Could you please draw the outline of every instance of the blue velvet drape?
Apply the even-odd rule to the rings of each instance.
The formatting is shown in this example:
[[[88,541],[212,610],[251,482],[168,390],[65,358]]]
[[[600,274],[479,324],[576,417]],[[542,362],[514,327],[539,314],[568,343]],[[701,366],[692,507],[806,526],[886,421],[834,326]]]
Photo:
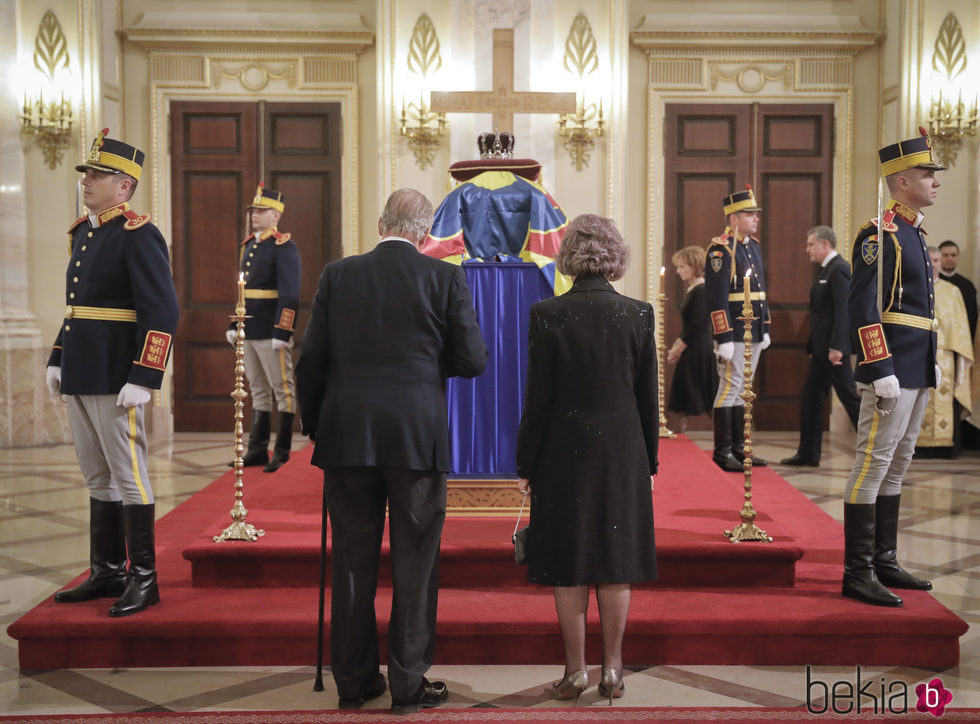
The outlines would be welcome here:
[[[482,375],[472,380],[457,378],[450,379],[447,388],[453,471],[455,477],[491,478],[516,476],[516,438],[520,419],[526,374],[527,340],[530,306],[536,302],[554,295],[553,290],[535,264],[521,261],[471,262],[462,264],[472,293],[478,321],[489,352],[487,368]]]

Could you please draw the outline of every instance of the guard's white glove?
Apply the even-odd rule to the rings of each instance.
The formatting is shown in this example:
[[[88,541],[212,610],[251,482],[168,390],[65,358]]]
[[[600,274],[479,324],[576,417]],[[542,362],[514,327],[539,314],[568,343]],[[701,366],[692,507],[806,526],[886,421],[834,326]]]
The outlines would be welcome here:
[[[237,330],[226,330],[226,339],[230,345],[235,346],[236,342]]]
[[[731,361],[734,353],[734,343],[730,342],[720,343],[714,342],[715,354],[721,359],[727,361]]]
[[[272,350],[277,351],[286,349],[289,347],[289,343],[287,340],[283,340],[276,338],[272,338]]]
[[[764,333],[764,337],[761,345],[760,350],[765,350],[770,346],[771,342],[771,338],[769,333]]]
[[[132,408],[149,402],[151,395],[151,389],[130,383],[126,383],[122,388],[117,396],[116,405],[125,408]]]
[[[48,366],[46,369],[46,383],[51,395],[56,397],[60,396],[61,376],[61,371],[60,366]]]
[[[900,388],[898,378],[894,375],[890,375],[873,381],[872,386],[876,395],[881,398],[898,398],[900,395]]]
[[[935,366],[935,375],[936,381],[935,385],[937,389],[941,386],[942,380],[943,378],[941,369],[938,363]]]

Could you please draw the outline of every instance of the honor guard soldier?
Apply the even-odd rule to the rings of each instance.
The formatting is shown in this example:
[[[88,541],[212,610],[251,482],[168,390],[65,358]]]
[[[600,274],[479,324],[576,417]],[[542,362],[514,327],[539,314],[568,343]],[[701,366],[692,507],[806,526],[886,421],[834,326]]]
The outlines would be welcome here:
[[[280,192],[265,188],[260,182],[249,208],[252,234],[241,243],[240,266],[245,282],[246,314],[250,316],[245,322],[244,365],[252,399],[252,415],[247,452],[242,462],[246,466],[264,465],[264,472],[273,472],[289,459],[296,406],[292,351],[300,288],[301,264],[297,247],[288,234],[279,233],[277,225],[285,209],[283,196]],[[269,450],[271,415],[274,400],[278,411],[278,427],[274,453],[270,460]],[[235,345],[236,326],[234,322],[226,334],[230,344]]]
[[[760,353],[770,345],[770,317],[760,243],[752,236],[758,232],[761,208],[757,203],[751,186],[746,185],[747,190],[735,192],[723,199],[723,208],[728,224],[722,236],[712,239],[707,251],[705,278],[706,301],[711,323],[719,383],[713,406],[714,436],[713,460],[725,471],[742,472],[744,457],[744,400],[740,397],[744,387],[744,327],[741,321],[744,293],[744,280],[748,272],[754,320],[752,324],[752,374],[758,368]],[[752,465],[765,466],[767,462],[752,455]]]
[[[861,399],[856,442],[857,455],[845,489],[844,517],[845,555],[842,594],[866,603],[884,606],[902,606],[902,600],[885,587],[930,591],[932,583],[916,578],[900,567],[896,559],[898,519],[902,480],[911,460],[931,388],[938,386],[937,343],[932,266],[922,227],[922,209],[934,203],[940,183],[935,173],[946,168],[934,161],[926,131],[920,128],[921,136],[884,147],[878,153],[881,171],[891,196],[880,218],[872,219],[859,230],[852,249],[852,276],[847,306],[857,357],[855,376]]]
[[[166,241],[147,215],[134,212],[128,205],[140,178],[145,153],[109,136],[106,128],[95,139],[85,162],[75,168],[84,174],[81,184],[88,214],[77,219],[69,230],[70,261],[68,266],[65,316],[48,362],[47,383],[51,393],[65,401],[80,467],[90,494],[90,576],[83,584],[54,594],[56,603],[73,603],[99,598],[118,598],[108,612],[113,617],[135,614],[159,602],[154,543],[154,497],[146,466],[147,443],[144,427],[144,408],[153,390],[161,387],[179,314]]]

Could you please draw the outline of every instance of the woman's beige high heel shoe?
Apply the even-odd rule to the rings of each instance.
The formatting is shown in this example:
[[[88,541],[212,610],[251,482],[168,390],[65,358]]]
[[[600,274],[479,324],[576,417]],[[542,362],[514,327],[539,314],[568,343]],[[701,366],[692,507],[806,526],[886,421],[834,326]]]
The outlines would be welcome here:
[[[574,698],[576,704],[579,697],[583,691],[587,688],[589,683],[587,671],[583,669],[565,675],[560,681],[553,684],[553,698],[561,700],[565,700]]]
[[[603,667],[601,679],[598,688],[599,694],[604,697],[608,697],[611,707],[613,698],[622,698],[625,690],[625,685],[622,675],[622,670],[617,670],[613,668]]]

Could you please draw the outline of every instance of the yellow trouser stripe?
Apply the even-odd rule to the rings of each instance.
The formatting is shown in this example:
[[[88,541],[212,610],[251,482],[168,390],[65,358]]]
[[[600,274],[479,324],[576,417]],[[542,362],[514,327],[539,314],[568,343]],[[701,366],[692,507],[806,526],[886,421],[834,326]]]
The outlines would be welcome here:
[[[875,440],[879,425],[880,417],[872,410],[872,424],[869,433],[868,442],[865,449],[865,458],[860,472],[852,489],[849,503],[856,503],[858,493],[866,476],[872,460],[871,453],[873,449]]]
[[[762,301],[766,300],[766,291],[760,291],[758,292],[750,292],[750,301]],[[744,301],[744,292],[729,293],[729,302],[740,302]]]
[[[289,386],[289,381],[286,369],[285,356],[286,350],[279,350],[280,366],[283,388],[287,402],[287,406],[286,413],[292,413],[293,411],[291,402],[293,396]]]
[[[912,327],[930,331],[938,329],[938,321],[931,318],[924,317],[897,312],[884,312],[881,316],[882,322]]]
[[[726,360],[725,365],[725,372],[724,376],[725,386],[723,393],[716,399],[723,400],[727,397],[732,385],[732,376],[729,369],[732,364],[731,361]]]
[[[129,409],[128,413],[129,431],[129,440],[131,459],[134,481],[140,493],[141,499],[144,505],[149,503],[149,501],[140,475],[139,468],[138,458],[136,450],[137,430],[137,411],[135,407]]]
[[[274,299],[278,298],[279,294],[277,290],[257,289],[246,289],[244,295],[246,299]]]
[[[65,319],[83,319],[108,321],[137,322],[137,314],[135,309],[82,306],[72,306],[70,305],[66,307],[65,314]]]

